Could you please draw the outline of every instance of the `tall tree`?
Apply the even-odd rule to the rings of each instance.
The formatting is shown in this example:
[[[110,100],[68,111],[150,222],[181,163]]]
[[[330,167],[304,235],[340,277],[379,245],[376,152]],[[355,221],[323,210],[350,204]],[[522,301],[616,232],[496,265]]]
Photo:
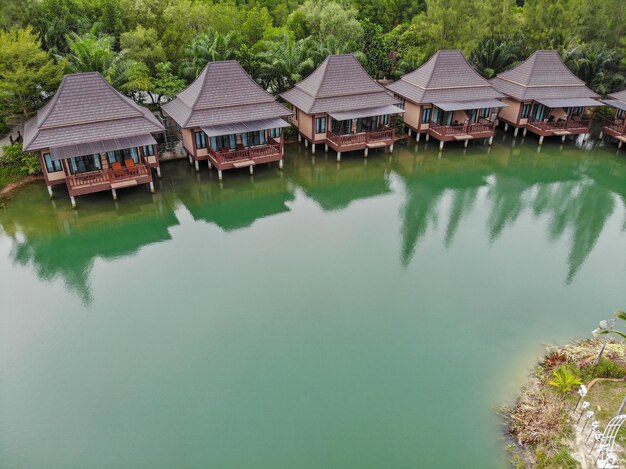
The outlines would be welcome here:
[[[486,78],[491,78],[497,74],[515,65],[521,58],[521,49],[518,43],[510,41],[506,41],[489,38],[481,41],[476,48],[471,53],[469,59],[473,66]]]
[[[47,51],[42,50],[42,42],[30,26],[24,29],[0,30],[0,85],[0,118],[4,119],[15,116],[27,117],[41,105],[46,96],[55,90],[62,77],[64,64],[56,64]]]
[[[203,34],[195,38],[189,46],[184,49],[184,58],[180,68],[181,75],[191,79],[195,78],[202,70],[208,62],[223,60],[233,59],[237,50],[234,32],[230,32],[224,35],[211,29],[209,29]]]
[[[315,67],[314,57],[320,45],[312,37],[296,41],[291,35],[285,35],[282,41],[268,43],[265,51],[259,53],[258,58],[261,64],[259,75],[262,85],[275,93],[280,93],[291,87],[311,73]]]

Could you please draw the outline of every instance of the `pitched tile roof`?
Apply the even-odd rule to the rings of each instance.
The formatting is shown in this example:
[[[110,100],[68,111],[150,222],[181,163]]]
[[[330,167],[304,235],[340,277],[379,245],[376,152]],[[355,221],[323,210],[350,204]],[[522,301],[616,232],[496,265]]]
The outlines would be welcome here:
[[[622,91],[610,94],[609,97],[623,102],[626,103],[626,90],[624,90]]]
[[[586,87],[585,83],[573,74],[563,62],[557,51],[547,50],[540,50],[535,52],[528,58],[514,69],[498,74],[491,82],[497,90],[519,100],[532,100],[550,98],[580,98],[584,97],[593,98],[600,97],[597,93]]]
[[[163,106],[163,110],[178,123],[181,127],[186,128],[220,125],[262,119],[291,116],[292,112],[277,102],[274,97],[255,82],[235,60],[225,61],[209,62],[194,82],[173,100]]]
[[[460,50],[440,50],[431,57],[427,62],[417,69],[403,76],[397,81],[388,85],[387,88],[406,99],[419,104],[450,101],[464,101],[503,98],[504,96],[492,87],[490,83],[476,72],[467,61]]]
[[[115,138],[162,132],[164,128],[157,118],[147,109],[138,105],[134,101],[118,92],[97,72],[66,74],[54,95],[47,104],[42,107],[33,118],[26,122],[24,134],[24,149],[30,151],[73,144],[78,144]]]
[[[396,104],[397,100],[388,94],[384,87],[371,78],[355,57],[351,54],[341,54],[328,56],[321,65],[309,76],[297,84],[291,89],[281,94],[281,97],[306,113],[319,113],[360,109]]]

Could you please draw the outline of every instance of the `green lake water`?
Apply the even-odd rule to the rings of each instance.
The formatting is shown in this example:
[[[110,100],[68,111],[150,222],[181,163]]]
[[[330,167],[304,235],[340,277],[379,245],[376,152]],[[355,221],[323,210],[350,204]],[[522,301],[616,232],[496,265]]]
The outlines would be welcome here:
[[[626,155],[611,144],[548,141],[538,153],[536,137],[513,140],[499,133],[491,149],[477,141],[467,149],[449,143],[439,158],[436,143],[398,143],[392,156],[378,149],[366,160],[358,154],[344,154],[340,165],[322,150],[314,157],[302,147],[288,146],[283,173],[275,166],[257,167],[253,179],[245,172],[226,172],[222,186],[205,167],[197,175],[185,161],[166,162],[154,196],[144,187],[120,191],[117,204],[108,193],[80,197],[78,210],[71,210],[66,191],[56,189],[57,199],[49,201],[43,182],[24,187],[0,211],[0,468],[172,468],[176,467],[263,468],[500,468],[508,466],[502,423],[492,408],[511,401],[545,345],[587,335],[600,321],[626,305]]]

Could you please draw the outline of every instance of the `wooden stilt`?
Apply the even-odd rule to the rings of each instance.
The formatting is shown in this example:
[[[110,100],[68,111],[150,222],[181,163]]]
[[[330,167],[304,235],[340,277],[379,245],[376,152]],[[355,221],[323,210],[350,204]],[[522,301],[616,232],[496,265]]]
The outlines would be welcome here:
[[[340,162],[341,160],[341,152],[337,152],[337,162]]]
[[[111,191],[112,189],[112,194],[113,200],[117,200],[117,196],[116,189],[112,188]]]
[[[149,184],[149,188],[151,193],[154,193],[155,191],[154,184],[152,180]]]
[[[439,148],[440,151],[443,150],[444,145],[444,141],[440,141]]]
[[[250,175],[253,175],[254,172],[253,165],[250,165],[249,168]]]
[[[491,145],[492,145],[493,141],[493,136],[491,136],[488,141],[488,144]]]
[[[325,143],[325,152],[329,152],[328,151],[329,148],[327,143]]]
[[[508,125],[509,127],[508,123],[505,123],[504,130],[506,133],[508,130]]]
[[[283,160],[281,160],[283,159],[279,160],[279,169],[282,170],[283,168]]]
[[[522,136],[525,137],[527,133],[527,128],[524,128],[523,131]]]
[[[364,151],[364,157],[367,158],[368,156],[368,154],[369,148],[366,147]]]
[[[389,148],[389,152],[392,153],[393,153],[394,144],[391,144]]]
[[[418,132],[416,135],[416,142],[420,142],[421,135],[422,134]]]
[[[218,180],[221,181],[223,180],[222,170],[218,170]]]
[[[195,159],[194,164],[196,172],[199,172],[199,162],[200,161],[196,160]]]
[[[540,136],[539,141],[539,145],[541,146],[543,144],[544,136]]]
[[[316,145],[315,143],[311,143],[311,146],[312,154],[315,154],[316,149]]]
[[[408,128],[408,136],[411,137],[412,135],[412,129],[410,128]]]
[[[429,140],[429,133],[426,133],[425,139],[427,143]]]
[[[212,164],[210,160],[207,160],[207,165],[209,170],[212,170]]]
[[[159,167],[158,165],[156,169],[157,173],[157,177],[160,178],[162,177],[160,165]]]
[[[519,127],[518,129],[517,126],[514,130],[513,136],[516,137],[518,136]]]
[[[51,185],[48,185],[47,188],[50,200],[51,199],[54,197],[52,187]]]

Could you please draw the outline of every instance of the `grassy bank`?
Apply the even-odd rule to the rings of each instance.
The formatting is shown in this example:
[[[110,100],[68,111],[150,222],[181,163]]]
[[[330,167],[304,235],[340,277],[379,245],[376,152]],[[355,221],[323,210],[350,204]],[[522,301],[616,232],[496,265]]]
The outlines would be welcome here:
[[[601,346],[600,340],[586,340],[571,343],[561,347],[548,349],[546,354],[532,371],[528,383],[522,390],[514,406],[500,409],[507,421],[508,433],[516,443],[509,447],[513,465],[519,468],[533,467],[542,468],[570,468],[587,467],[591,444],[581,443],[580,436],[583,420],[577,427],[576,422],[581,410],[576,408],[580,384],[593,384],[586,399],[590,402],[590,409],[595,411],[594,419],[599,421],[601,431],[617,411],[626,390],[626,347],[620,343],[608,343],[601,360],[597,365],[593,363]],[[603,379],[614,379],[618,381],[607,382]],[[591,429],[586,427],[584,437]]]
[[[9,189],[26,178],[38,175],[41,171],[39,159],[37,156],[31,153],[24,153],[20,144],[14,145],[4,145],[2,148],[2,155],[0,158],[0,194],[6,196]]]

